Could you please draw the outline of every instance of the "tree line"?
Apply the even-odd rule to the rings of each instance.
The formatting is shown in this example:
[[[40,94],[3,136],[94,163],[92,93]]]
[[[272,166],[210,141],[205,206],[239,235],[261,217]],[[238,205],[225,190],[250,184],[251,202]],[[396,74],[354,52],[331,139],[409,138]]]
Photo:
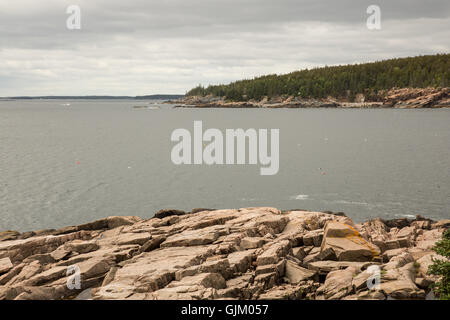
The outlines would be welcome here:
[[[229,84],[215,85],[204,87],[200,85],[187,92],[186,96],[202,96],[211,95],[225,98],[233,101],[260,100],[266,96],[270,97],[279,96],[296,96],[304,98],[325,98],[329,96],[353,100],[356,94],[361,93],[365,94],[367,100],[376,100],[380,91],[397,87],[401,88],[408,87],[420,88],[429,87],[448,87],[450,83],[450,54],[437,54],[413,57],[399,58],[369,63],[339,66],[328,66],[297,71],[288,74],[280,75],[273,74],[234,82]]]

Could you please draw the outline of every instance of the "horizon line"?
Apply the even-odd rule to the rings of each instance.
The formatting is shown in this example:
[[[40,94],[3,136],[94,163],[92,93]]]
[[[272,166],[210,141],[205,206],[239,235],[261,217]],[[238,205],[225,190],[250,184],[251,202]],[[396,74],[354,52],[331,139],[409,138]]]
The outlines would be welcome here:
[[[186,94],[151,94],[149,95],[134,95],[136,96],[130,95],[50,95],[30,96],[26,95],[20,96],[22,95],[16,96],[6,96],[0,97],[0,99],[80,99],[99,98],[103,98],[126,99],[144,98],[173,97],[182,97]]]

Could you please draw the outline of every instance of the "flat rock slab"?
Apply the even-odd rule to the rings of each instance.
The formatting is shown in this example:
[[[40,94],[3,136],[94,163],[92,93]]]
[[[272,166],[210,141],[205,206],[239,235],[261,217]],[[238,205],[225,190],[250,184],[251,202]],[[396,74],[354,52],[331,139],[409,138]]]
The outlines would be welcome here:
[[[324,285],[318,289],[319,294],[324,294],[327,299],[338,299],[342,298],[353,291],[352,280],[357,271],[354,267],[349,267],[345,269],[333,271],[328,274],[325,281]]]
[[[315,261],[317,262],[312,262],[308,264],[308,269],[315,270],[322,274],[326,274],[332,271],[334,271],[347,268],[348,267],[354,267],[358,269],[359,270],[365,269],[369,266],[373,264],[373,263],[369,262],[365,262],[343,261]]]
[[[321,247],[321,252],[331,248],[334,251],[336,256],[339,261],[371,261],[380,257],[381,251],[377,246],[363,238],[357,230],[351,225],[333,221],[327,223],[325,228],[324,235]]]
[[[291,261],[288,260],[286,263],[285,270],[285,276],[289,281],[289,283],[293,284],[297,284],[302,281],[315,278],[316,274],[317,276],[317,271],[304,268]]]
[[[397,281],[392,281],[381,284],[381,289],[389,298],[396,299],[404,299],[423,298],[425,295],[424,291],[419,289],[412,281],[406,280],[395,280]]]
[[[13,264],[12,264],[10,259],[7,257],[5,258],[1,258],[0,261],[0,274],[5,273],[12,269],[13,268]]]

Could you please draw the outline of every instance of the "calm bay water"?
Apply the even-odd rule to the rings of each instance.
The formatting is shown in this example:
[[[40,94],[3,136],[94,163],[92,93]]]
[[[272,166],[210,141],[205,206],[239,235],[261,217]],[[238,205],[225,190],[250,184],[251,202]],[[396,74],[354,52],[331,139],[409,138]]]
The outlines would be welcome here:
[[[30,101],[0,101],[0,230],[10,229],[22,231],[73,225],[112,215],[132,215],[150,217],[161,208],[175,208],[189,210],[196,207],[231,208],[254,206],[273,206],[282,209],[301,209],[343,211],[358,222],[374,217],[391,218],[420,214],[435,219],[450,218],[450,110],[411,110],[257,109],[175,109],[165,104],[158,110],[133,109],[132,105],[149,103],[123,100],[34,100]],[[276,176],[259,176],[259,165],[203,166],[176,166],[171,162],[170,153],[173,145],[169,137],[175,128],[188,128],[192,133],[194,120],[202,120],[204,128],[280,128],[280,170]]]

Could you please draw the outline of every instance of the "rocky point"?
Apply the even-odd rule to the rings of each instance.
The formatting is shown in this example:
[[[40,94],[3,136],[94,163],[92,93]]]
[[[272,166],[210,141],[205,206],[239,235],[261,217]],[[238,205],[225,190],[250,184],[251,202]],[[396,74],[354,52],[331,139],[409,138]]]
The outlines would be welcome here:
[[[22,233],[10,231],[0,232],[0,299],[279,299],[424,299],[432,295],[430,287],[437,279],[426,272],[435,258],[444,259],[431,250],[449,224],[450,220],[434,221],[419,216],[415,219],[371,220],[357,225],[343,214],[303,211],[281,211],[275,208],[261,207],[222,210],[196,209],[189,212],[178,210],[162,210],[153,218],[144,220],[134,216],[110,217],[93,222],[61,229]],[[79,270],[80,286],[74,288],[68,285],[72,276],[68,270],[74,266]],[[373,270],[379,270],[379,284],[373,287],[368,285],[374,276]]]
[[[175,104],[179,108],[189,108],[193,107],[198,108],[398,108],[402,109],[423,108],[450,108],[450,88],[446,87],[442,88],[426,87],[428,88],[393,88],[389,90],[381,90],[375,94],[366,94],[360,93],[356,95],[354,99],[330,97],[324,98],[304,98],[297,96],[283,96],[265,97],[258,101],[254,100],[240,101],[227,101],[225,97],[207,96],[186,96],[180,99],[166,102],[168,103]]]

